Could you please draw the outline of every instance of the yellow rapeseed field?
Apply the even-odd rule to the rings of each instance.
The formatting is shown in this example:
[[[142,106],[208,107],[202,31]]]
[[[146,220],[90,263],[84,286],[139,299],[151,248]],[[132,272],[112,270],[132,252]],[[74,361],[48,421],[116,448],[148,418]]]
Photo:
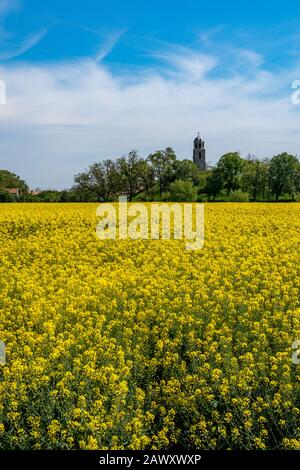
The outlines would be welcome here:
[[[95,234],[97,204],[0,204],[0,338],[6,345],[6,364],[0,366],[0,449],[160,449],[180,445],[193,449],[263,449],[300,447],[300,367],[291,362],[291,343],[300,338],[299,278],[300,274],[300,204],[216,204],[205,205],[205,244],[201,251],[186,251],[183,241],[99,240]]]

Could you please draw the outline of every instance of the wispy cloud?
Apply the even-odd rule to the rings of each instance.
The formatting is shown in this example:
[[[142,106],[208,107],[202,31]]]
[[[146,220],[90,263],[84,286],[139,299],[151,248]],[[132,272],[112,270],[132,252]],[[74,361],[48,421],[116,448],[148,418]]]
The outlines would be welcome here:
[[[217,63],[217,59],[211,55],[200,53],[181,46],[171,46],[163,51],[157,52],[152,54],[153,57],[162,61],[168,66],[168,71],[172,76],[186,80],[190,82],[195,81],[199,81],[206,74],[215,67]]]
[[[263,64],[264,60],[263,55],[256,52],[252,50],[239,48],[235,48],[234,51],[237,57],[242,62],[248,66],[254,67],[257,68],[261,66]]]
[[[199,32],[199,37],[201,41],[205,42],[209,41],[212,37],[216,35],[224,29],[224,25],[219,25],[215,27],[200,33]]]
[[[43,37],[47,34],[48,30],[49,29],[45,28],[41,30],[30,35],[26,38],[19,44],[11,46],[5,51],[0,52],[0,60],[6,60],[14,58],[19,56],[23,54],[31,49],[40,42]]]
[[[35,32],[30,34],[26,37],[24,39],[18,40],[12,32],[7,30],[5,26],[5,21],[7,16],[13,13],[18,13],[21,11],[22,5],[19,0],[0,0],[0,39],[2,47],[0,53],[0,61],[8,60],[19,56],[23,54],[28,51],[41,41],[41,39],[48,33],[48,28],[43,28]]]
[[[109,34],[101,45],[98,51],[95,56],[95,58],[96,62],[100,62],[111,53],[121,37],[125,34],[126,30],[127,29],[122,29]]]

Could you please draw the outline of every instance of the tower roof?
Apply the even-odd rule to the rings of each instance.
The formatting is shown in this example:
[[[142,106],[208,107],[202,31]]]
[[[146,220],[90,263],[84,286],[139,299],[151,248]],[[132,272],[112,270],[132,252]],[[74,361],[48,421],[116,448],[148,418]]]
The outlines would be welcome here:
[[[195,139],[194,138],[194,142],[203,141],[204,139],[200,136],[199,131]]]

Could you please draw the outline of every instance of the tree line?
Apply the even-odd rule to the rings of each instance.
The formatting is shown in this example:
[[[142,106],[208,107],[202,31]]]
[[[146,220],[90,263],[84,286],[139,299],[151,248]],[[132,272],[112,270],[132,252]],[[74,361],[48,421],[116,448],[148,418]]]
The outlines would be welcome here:
[[[227,153],[221,157],[215,166],[210,166],[204,171],[200,171],[195,163],[187,159],[179,160],[171,146],[163,150],[158,150],[144,159],[134,150],[127,155],[115,160],[108,159],[91,165],[87,170],[74,176],[74,184],[71,189],[62,191],[49,190],[41,191],[39,195],[32,196],[29,192],[26,183],[15,175],[4,170],[0,171],[0,201],[14,200],[27,201],[64,202],[92,202],[117,200],[120,195],[126,195],[130,201],[215,201],[219,200],[230,201],[257,201],[300,200],[300,163],[297,157],[286,152],[277,155],[270,159],[261,160],[249,154],[245,159],[237,152]],[[17,187],[21,190],[18,196],[9,195],[5,189],[10,187]]]
[[[222,156],[214,167],[208,167],[206,171],[200,171],[197,166],[190,160],[178,160],[173,149],[169,147],[162,151],[158,150],[146,158],[140,157],[136,151],[131,151],[128,155],[115,161],[107,160],[91,165],[88,170],[75,176],[74,190],[79,193],[84,200],[101,200],[105,201],[114,200],[122,193],[127,195],[129,200],[141,200],[150,201],[161,200],[180,201],[215,200],[219,199],[226,200],[278,201],[280,197],[289,198],[294,201],[299,195],[300,189],[300,163],[296,156],[286,153],[279,154],[270,159],[261,160],[250,155],[244,159],[238,152],[228,153]]]

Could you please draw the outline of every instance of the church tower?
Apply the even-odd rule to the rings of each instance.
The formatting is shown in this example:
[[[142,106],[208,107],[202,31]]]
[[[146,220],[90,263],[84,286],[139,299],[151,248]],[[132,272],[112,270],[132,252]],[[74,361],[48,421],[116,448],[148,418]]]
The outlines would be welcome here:
[[[206,167],[206,160],[205,151],[204,140],[200,137],[199,132],[197,136],[194,140],[193,158],[193,162],[198,166],[199,170],[205,171]]]

